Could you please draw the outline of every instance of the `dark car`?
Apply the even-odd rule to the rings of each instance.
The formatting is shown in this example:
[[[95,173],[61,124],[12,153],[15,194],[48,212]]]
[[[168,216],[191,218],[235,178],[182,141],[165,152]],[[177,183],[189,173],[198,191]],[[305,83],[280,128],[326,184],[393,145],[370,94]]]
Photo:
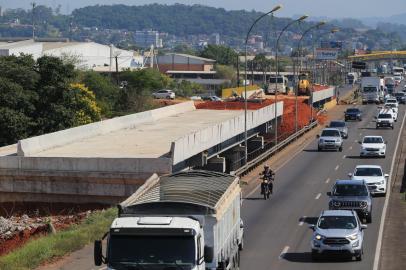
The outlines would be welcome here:
[[[348,108],[345,112],[345,121],[352,120],[356,120],[361,121],[362,119],[362,111],[357,108]]]
[[[335,121],[331,121],[328,127],[331,128],[335,128],[339,130],[341,134],[342,138],[347,139],[348,137],[348,128],[346,123],[344,122],[346,121],[336,120]]]
[[[406,104],[406,94],[403,92],[397,92],[399,93],[394,93],[394,97],[395,97],[399,104]]]
[[[332,192],[328,192],[327,194],[330,198],[329,205],[329,210],[352,210],[356,211],[359,217],[365,219],[367,223],[372,223],[372,198],[366,182],[363,180],[337,180],[333,188]]]

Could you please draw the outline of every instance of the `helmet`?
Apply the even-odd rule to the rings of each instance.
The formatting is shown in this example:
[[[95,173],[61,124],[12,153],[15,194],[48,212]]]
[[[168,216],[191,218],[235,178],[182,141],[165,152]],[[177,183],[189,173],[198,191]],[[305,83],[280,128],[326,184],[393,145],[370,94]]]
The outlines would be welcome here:
[[[264,165],[264,169],[266,169],[270,167],[268,166],[270,165],[266,164]]]

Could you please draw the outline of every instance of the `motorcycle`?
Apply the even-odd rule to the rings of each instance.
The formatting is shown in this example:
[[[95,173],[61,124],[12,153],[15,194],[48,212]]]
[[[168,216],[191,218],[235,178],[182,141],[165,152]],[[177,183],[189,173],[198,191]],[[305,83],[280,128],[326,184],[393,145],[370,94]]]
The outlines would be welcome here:
[[[264,199],[265,200],[269,199],[271,194],[270,183],[271,185],[271,180],[265,177],[264,177],[261,184],[261,194],[263,195]]]

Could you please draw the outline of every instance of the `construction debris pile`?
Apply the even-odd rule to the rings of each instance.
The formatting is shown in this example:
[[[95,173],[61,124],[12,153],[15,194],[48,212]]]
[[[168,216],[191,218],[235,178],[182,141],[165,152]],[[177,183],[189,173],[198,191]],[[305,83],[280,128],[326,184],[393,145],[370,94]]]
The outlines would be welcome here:
[[[73,224],[77,224],[91,213],[91,210],[73,215],[62,215],[42,217],[41,216],[33,217],[29,217],[28,215],[14,216],[7,218],[0,216],[0,256],[5,254],[21,246],[33,237],[43,235],[54,232],[56,230],[61,230],[66,228]]]

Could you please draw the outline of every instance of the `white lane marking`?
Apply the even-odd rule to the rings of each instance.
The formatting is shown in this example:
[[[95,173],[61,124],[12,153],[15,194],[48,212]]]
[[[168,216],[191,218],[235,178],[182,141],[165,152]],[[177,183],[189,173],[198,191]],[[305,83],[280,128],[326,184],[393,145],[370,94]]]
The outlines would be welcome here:
[[[301,219],[300,223],[299,221],[299,226],[303,226],[304,224],[304,222],[307,217],[308,216],[303,216]]]
[[[283,168],[285,165],[291,161],[307,147],[312,141],[313,140],[309,140],[309,142],[302,147],[287,160],[280,165],[279,167],[274,170],[276,172]],[[255,188],[244,197],[247,198],[248,198],[253,194],[259,189],[261,185],[259,185]],[[244,200],[246,199],[242,199],[242,203]]]
[[[352,150],[354,148],[351,146],[350,145],[349,150]]]
[[[354,140],[354,142],[358,142],[358,140]]]
[[[290,247],[289,246],[285,246],[281,253],[279,257],[279,259],[283,259],[284,256],[288,251]]]
[[[362,133],[359,133],[360,136],[362,136]]]
[[[318,200],[321,196],[323,194],[320,193],[316,195],[318,196],[315,197],[315,200]]]
[[[342,159],[345,159],[346,157],[346,155],[343,155]]]
[[[335,172],[336,171],[338,170],[340,166],[338,164],[335,168]]]
[[[394,153],[391,165],[390,174],[387,185],[389,188],[387,188],[387,192],[381,217],[381,219],[376,247],[375,253],[374,260],[373,270],[378,270],[379,268],[379,264],[381,253],[382,243],[384,224],[385,226],[385,219],[388,206],[389,199],[391,194],[391,185],[392,178],[394,166],[395,163],[401,136],[403,132],[404,124],[406,118],[406,114],[405,112],[402,122],[401,128],[400,128],[395,149],[395,153]]]
[[[106,270],[107,268],[107,266],[103,267],[98,269],[99,270]]]
[[[330,181],[330,178],[327,178],[325,182],[327,185]]]

